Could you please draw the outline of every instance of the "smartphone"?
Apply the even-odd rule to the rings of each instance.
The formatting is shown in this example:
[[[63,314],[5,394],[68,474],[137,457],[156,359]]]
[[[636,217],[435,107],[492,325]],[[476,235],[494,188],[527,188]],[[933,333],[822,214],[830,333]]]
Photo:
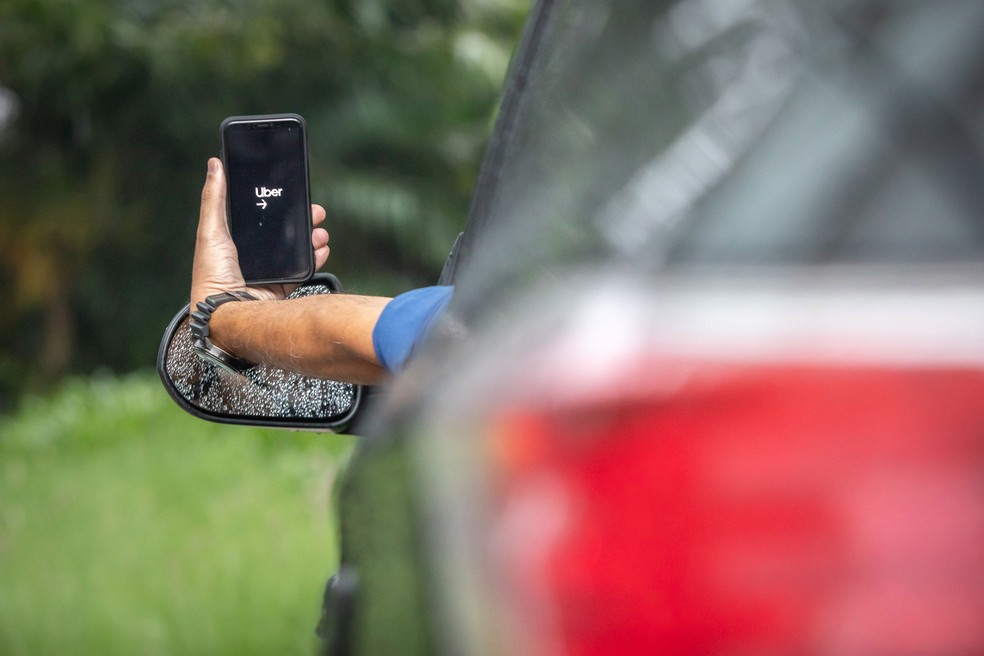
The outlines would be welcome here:
[[[227,182],[227,213],[231,235],[237,247],[240,267],[246,282],[251,284],[301,282],[308,280],[314,273],[314,255],[311,241],[312,221],[305,119],[295,114],[230,116],[221,123],[222,158]]]

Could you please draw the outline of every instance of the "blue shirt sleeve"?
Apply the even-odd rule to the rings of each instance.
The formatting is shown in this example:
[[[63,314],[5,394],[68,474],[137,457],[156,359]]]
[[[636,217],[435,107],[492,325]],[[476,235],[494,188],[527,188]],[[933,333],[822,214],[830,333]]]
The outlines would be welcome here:
[[[412,354],[414,349],[422,340],[450,302],[453,291],[453,286],[432,286],[409,291],[394,298],[385,306],[373,330],[373,345],[378,361],[390,372],[399,371]]]

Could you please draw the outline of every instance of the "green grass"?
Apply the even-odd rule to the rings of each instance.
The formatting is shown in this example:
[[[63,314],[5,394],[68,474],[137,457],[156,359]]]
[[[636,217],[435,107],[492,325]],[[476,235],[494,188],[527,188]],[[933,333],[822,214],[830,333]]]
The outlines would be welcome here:
[[[117,379],[74,380],[46,399],[29,399],[13,417],[0,417],[0,655],[312,654],[323,583],[337,562],[337,548],[329,507],[332,482],[352,443],[352,438],[216,425],[187,416],[174,405],[152,373]]]

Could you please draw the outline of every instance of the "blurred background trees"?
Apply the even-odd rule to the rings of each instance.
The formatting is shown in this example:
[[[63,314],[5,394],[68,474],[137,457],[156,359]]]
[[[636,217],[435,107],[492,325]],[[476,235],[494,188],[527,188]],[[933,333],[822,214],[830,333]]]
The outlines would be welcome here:
[[[66,374],[150,367],[165,323],[186,300],[198,203],[207,157],[218,152],[218,124],[227,115],[294,111],[308,119],[314,200],[327,206],[333,251],[328,266],[352,291],[387,294],[434,281],[455,235],[463,226],[471,190],[503,77],[530,0],[5,0],[0,5],[0,308],[0,411],[21,391],[39,389]]]

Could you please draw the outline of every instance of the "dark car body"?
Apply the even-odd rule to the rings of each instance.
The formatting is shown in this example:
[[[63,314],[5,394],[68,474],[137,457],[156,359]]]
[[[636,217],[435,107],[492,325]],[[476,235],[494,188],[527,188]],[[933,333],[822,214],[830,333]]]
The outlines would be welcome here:
[[[976,2],[885,2],[858,0],[542,0],[534,5],[513,65],[468,222],[444,275],[457,288],[448,318],[357,427],[365,437],[339,491],[343,563],[327,594],[323,630],[326,654],[557,654],[640,653],[966,654],[984,651],[984,141],[984,6]]]

